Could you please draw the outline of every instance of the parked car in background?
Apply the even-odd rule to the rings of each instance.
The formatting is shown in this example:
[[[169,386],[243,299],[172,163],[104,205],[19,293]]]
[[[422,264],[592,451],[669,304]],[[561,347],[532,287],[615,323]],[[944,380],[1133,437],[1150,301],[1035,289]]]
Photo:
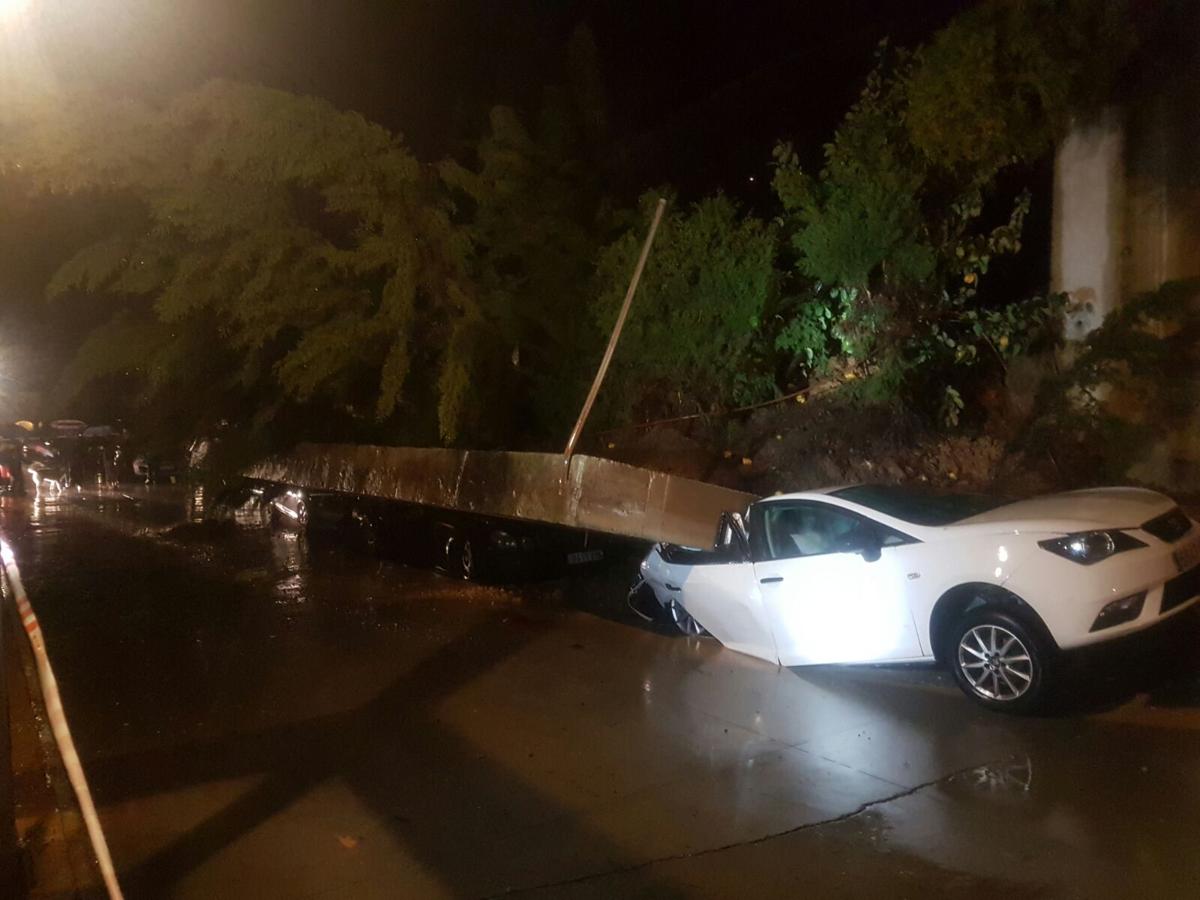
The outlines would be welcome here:
[[[375,546],[376,516],[367,514],[368,506],[365,500],[345,493],[322,491],[306,491],[290,487],[268,487],[272,525],[304,532],[312,542],[340,543],[362,551],[373,551]]]
[[[24,445],[22,453],[22,466],[28,477],[27,487],[31,487],[38,496],[59,495],[70,486],[70,475],[68,462],[61,450],[49,440],[32,440]]]
[[[730,512],[721,517],[714,548],[702,551],[658,544],[642,562],[640,578],[660,605],[690,634],[705,629],[729,648],[787,666],[937,660],[949,666],[963,692],[992,709],[1032,710],[1045,696],[1060,652],[1127,636],[1177,616],[1200,598],[1200,529],[1168,496],[1135,488],[1105,488],[1057,494],[1012,503],[972,496],[939,496],[898,487],[865,485],[772,497],[752,504],[745,516]]]
[[[27,433],[22,427],[15,425],[0,426],[0,492],[19,494],[24,494],[23,464],[24,444]]]
[[[281,525],[302,529],[307,525],[310,497],[298,489],[283,487],[270,489],[268,503],[272,524]]]
[[[507,520],[377,498],[334,492],[281,488],[271,498],[272,521],[279,526],[304,530],[311,541],[334,541],[407,564],[434,569],[449,576],[470,581],[502,581],[553,577],[574,568],[603,560],[606,540],[589,532],[523,521]]]
[[[559,576],[572,568],[602,561],[605,553],[601,539],[589,532],[529,522],[495,518],[445,510],[430,509],[423,512],[425,552],[438,570],[449,576],[478,581],[508,581]],[[391,547],[404,538],[400,533],[388,536]]]
[[[180,464],[174,459],[151,453],[143,453],[134,457],[131,466],[134,476],[148,484],[175,484],[181,472]]]

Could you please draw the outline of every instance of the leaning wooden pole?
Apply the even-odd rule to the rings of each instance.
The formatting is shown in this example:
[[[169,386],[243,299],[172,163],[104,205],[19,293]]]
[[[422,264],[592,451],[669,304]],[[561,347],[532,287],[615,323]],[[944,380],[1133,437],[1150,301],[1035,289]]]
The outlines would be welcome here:
[[[630,283],[605,352],[578,419],[572,431],[563,454],[565,464],[569,464],[582,431],[593,406],[612,359],[630,308],[635,293],[640,281],[653,242],[664,212],[666,203],[665,199],[660,198],[657,204],[648,234],[645,240]]]

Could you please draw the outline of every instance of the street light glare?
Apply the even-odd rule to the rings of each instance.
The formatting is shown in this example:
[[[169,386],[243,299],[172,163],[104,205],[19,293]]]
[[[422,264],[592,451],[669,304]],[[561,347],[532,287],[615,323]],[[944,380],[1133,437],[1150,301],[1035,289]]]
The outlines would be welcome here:
[[[31,5],[32,0],[0,0],[0,24],[14,21],[22,17],[27,11]]]

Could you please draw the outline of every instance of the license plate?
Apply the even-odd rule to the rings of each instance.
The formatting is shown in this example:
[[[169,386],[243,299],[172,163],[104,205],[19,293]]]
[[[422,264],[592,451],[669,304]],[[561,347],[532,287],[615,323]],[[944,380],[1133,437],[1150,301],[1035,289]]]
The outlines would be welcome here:
[[[1200,564],[1200,541],[1193,541],[1192,543],[1179,549],[1174,552],[1174,558],[1179,572],[1185,572],[1195,567]]]
[[[575,552],[568,554],[567,559],[568,564],[573,565],[599,561],[603,559],[603,551],[598,549]]]

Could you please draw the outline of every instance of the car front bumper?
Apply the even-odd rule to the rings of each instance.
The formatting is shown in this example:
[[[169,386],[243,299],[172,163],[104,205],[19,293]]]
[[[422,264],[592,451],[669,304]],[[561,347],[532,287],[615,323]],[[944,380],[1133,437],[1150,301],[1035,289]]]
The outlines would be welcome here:
[[[1178,615],[1200,602],[1200,563],[1181,570],[1178,560],[1193,551],[1188,563],[1193,561],[1195,548],[1200,539],[1200,529],[1194,528],[1185,539],[1171,546],[1146,535],[1147,547],[1120,554],[1091,566],[1084,566],[1046,554],[1033,565],[1022,569],[1005,586],[1030,602],[1039,613],[1060,648],[1067,649],[1110,641],[1147,629]],[[1092,630],[1102,610],[1111,602],[1145,591],[1145,598],[1139,614],[1131,620]]]

